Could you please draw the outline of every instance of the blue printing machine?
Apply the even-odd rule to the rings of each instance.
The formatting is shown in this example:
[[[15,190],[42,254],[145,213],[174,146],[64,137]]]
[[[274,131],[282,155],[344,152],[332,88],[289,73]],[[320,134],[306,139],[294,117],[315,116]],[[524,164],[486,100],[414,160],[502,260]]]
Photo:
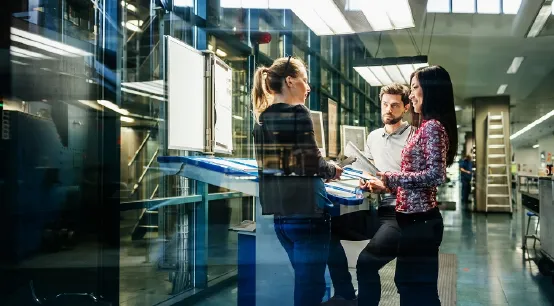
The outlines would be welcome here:
[[[238,241],[238,287],[237,306],[247,306],[259,305],[270,306],[293,305],[292,301],[294,282],[293,272],[285,252],[280,245],[273,229],[273,222],[271,216],[262,216],[259,201],[256,201],[256,232],[239,232]],[[206,183],[222,187],[256,197],[258,192],[258,169],[255,159],[245,159],[210,157],[161,156],[157,158],[161,170],[168,175],[178,175]],[[356,188],[359,178],[369,179],[361,171],[345,168],[341,180],[325,184],[329,199],[334,203],[350,206],[363,204],[363,198],[356,196]],[[331,293],[329,276],[327,275],[327,289],[324,300],[328,299]],[[340,205],[335,205],[331,210],[332,215],[340,214]]]
[[[172,175],[179,175],[250,195],[257,196],[258,169],[255,160],[251,159],[208,157],[161,156],[157,158],[161,168],[164,173]],[[363,198],[357,197],[355,188],[359,178],[366,178],[362,172],[354,169],[346,168],[341,179],[351,182],[347,183],[338,181],[325,184],[329,198],[333,203],[350,206],[362,204]]]

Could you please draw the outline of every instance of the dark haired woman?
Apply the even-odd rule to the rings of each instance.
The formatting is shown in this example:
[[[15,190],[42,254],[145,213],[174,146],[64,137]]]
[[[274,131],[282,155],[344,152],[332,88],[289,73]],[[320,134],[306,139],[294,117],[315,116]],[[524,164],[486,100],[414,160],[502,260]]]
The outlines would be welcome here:
[[[457,146],[457,127],[452,83],[448,72],[440,66],[432,66],[417,69],[410,78],[411,90],[410,99],[416,112],[419,116],[418,129],[404,149],[402,155],[401,172],[389,172],[381,173],[381,179],[372,179],[364,186],[374,191],[390,190],[397,193],[396,214],[402,235],[399,245],[399,251],[396,269],[395,281],[400,295],[400,306],[419,305],[433,306],[440,305],[437,286],[439,263],[438,265],[439,249],[443,235],[443,220],[438,208],[436,199],[437,187],[446,181],[446,168],[454,162]]]

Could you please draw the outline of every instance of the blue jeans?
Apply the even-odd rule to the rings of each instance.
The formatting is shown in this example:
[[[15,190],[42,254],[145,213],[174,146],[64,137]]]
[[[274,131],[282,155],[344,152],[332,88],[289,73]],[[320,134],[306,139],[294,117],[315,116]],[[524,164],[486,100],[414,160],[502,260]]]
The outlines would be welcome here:
[[[293,267],[295,280],[294,287],[294,306],[318,306],[321,302],[326,290],[325,272],[328,253],[330,234],[330,218],[326,217],[316,218],[303,218],[281,217],[275,216],[274,226],[278,239],[285,250]]]

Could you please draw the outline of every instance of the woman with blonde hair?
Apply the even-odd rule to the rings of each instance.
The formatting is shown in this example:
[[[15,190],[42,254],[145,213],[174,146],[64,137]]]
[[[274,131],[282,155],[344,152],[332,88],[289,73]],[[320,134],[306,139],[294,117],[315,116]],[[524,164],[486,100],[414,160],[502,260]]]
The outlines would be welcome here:
[[[256,121],[254,129],[254,138],[259,174],[259,194],[263,215],[274,215],[274,227],[277,237],[287,254],[294,270],[295,281],[294,290],[294,306],[314,306],[320,304],[325,293],[325,272],[330,236],[330,217],[326,212],[326,206],[332,205],[327,197],[323,179],[338,179],[342,172],[341,168],[325,161],[320,152],[314,136],[314,130],[310,112],[304,104],[310,92],[305,64],[295,58],[288,57],[278,59],[269,67],[259,67],[255,73],[252,94],[253,111]]]

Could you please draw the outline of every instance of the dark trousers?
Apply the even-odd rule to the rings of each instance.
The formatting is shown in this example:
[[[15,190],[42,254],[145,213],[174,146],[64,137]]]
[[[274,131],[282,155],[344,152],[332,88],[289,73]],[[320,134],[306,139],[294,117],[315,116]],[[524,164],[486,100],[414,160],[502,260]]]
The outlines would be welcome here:
[[[395,281],[400,295],[400,306],[424,305],[429,306],[436,306],[441,305],[439,300],[438,291],[439,247],[442,241],[444,227],[442,216],[437,207],[427,212],[410,214],[397,213],[397,220],[401,230],[401,237],[398,250],[398,254],[395,277]]]
[[[278,238],[281,244],[284,248],[288,256],[294,271],[295,282],[294,287],[294,306],[318,306],[321,302],[326,290],[325,271],[329,248],[330,230],[330,218],[308,218],[304,219],[294,218],[275,217],[274,227]]]
[[[377,211],[359,211],[334,217],[332,221],[332,229],[328,265],[336,295],[353,300],[356,296],[348,266],[347,257],[339,240],[358,241],[372,239],[359,255],[357,262],[357,275],[359,291],[358,299],[358,305],[378,305],[380,300],[381,288],[380,278],[378,272],[387,263],[394,259],[400,235],[400,230],[396,221],[396,217],[393,206],[380,207]]]
[[[471,188],[470,183],[471,183],[471,179],[462,179],[461,182],[462,203],[468,203],[469,201],[469,197]]]

